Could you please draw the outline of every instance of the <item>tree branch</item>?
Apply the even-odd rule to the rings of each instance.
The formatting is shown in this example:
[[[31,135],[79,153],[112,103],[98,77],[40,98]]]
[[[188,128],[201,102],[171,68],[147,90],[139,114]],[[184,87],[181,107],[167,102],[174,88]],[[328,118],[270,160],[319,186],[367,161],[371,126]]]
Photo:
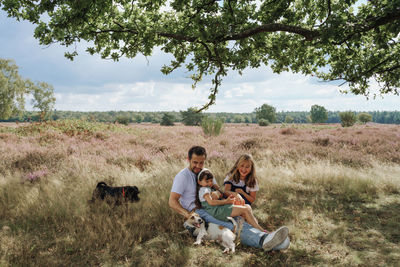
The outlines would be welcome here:
[[[287,25],[278,23],[273,23],[271,24],[266,24],[254,27],[254,28],[246,30],[240,33],[227,36],[226,35],[217,37],[210,40],[205,41],[208,42],[221,42],[244,39],[249,37],[255,35],[266,32],[274,32],[281,31],[293,33],[301,35],[305,37],[305,39],[309,41],[319,36],[321,34],[315,30],[310,30],[296,26]],[[175,33],[161,32],[156,32],[157,35],[164,37],[182,41],[195,42],[198,38]],[[124,28],[119,22],[113,21],[119,27],[122,29],[107,29],[92,31],[92,33],[97,34],[108,33],[113,32],[138,34],[139,32],[135,30]]]
[[[331,10],[332,12],[331,7],[331,1],[329,0],[327,0],[328,6],[328,14],[326,18],[322,24],[320,26],[324,25],[327,21],[329,18],[331,14]]]
[[[362,33],[369,31],[378,27],[395,21],[400,19],[400,9],[397,9],[396,11],[388,13],[385,16],[381,17],[369,18],[368,20],[372,21],[374,22],[369,25],[362,24],[358,24],[354,31],[345,37],[345,38],[338,42],[335,42],[332,44],[337,45],[341,45],[345,42],[353,37],[354,35]]]
[[[391,67],[390,68],[384,69],[380,71],[377,71],[377,73],[382,74],[386,72],[390,72],[399,68],[400,68],[400,65],[396,65]]]
[[[199,113],[204,110],[209,109],[207,108],[215,103],[216,96],[218,92],[218,88],[221,83],[221,80],[220,75],[222,75],[224,71],[222,66],[222,69],[221,67],[221,65],[218,71],[215,75],[214,78],[215,84],[214,88],[211,89],[211,93],[209,96],[210,101],[199,109],[195,111],[197,112],[195,113]]]
[[[314,30],[310,30],[296,26],[287,25],[279,23],[273,23],[269,24],[266,24],[254,27],[254,28],[246,30],[240,33],[231,35],[227,37],[220,37],[216,39],[221,42],[226,41],[239,40],[247,38],[251,36],[266,32],[274,32],[281,31],[293,33],[301,35],[308,41],[310,41],[319,36],[321,36],[319,32]]]
[[[199,113],[203,110],[209,109],[207,108],[215,103],[216,96],[218,92],[218,88],[221,83],[221,79],[220,76],[224,74],[225,74],[224,64],[223,63],[219,56],[218,51],[214,43],[214,51],[216,59],[216,63],[219,65],[218,70],[219,71],[215,74],[213,82],[215,83],[214,88],[211,89],[211,93],[209,96],[210,101],[198,110],[195,112]]]

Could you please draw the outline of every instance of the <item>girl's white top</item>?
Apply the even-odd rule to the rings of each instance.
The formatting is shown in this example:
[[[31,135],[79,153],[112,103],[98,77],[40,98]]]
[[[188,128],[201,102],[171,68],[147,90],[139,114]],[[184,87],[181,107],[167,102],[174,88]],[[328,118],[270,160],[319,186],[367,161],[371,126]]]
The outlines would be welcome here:
[[[199,198],[200,202],[203,202],[207,200],[204,197],[205,194],[210,194],[212,191],[210,187],[200,187],[199,191],[198,195],[199,193]]]
[[[224,183],[228,181],[233,185],[239,187],[243,187],[245,186],[245,182],[243,180],[239,180],[238,184],[237,182],[236,184],[233,180],[229,180],[230,176],[229,175],[224,179]],[[250,187],[246,186],[246,193],[249,193],[253,191],[259,191],[259,188],[257,180],[254,186],[255,187]]]

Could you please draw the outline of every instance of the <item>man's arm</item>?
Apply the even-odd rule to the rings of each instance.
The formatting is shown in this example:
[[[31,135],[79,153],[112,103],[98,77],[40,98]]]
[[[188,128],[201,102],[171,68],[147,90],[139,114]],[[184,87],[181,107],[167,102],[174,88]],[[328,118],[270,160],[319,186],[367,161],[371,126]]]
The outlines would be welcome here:
[[[171,208],[179,214],[183,215],[185,218],[189,218],[190,217],[190,213],[185,209],[183,208],[179,202],[181,195],[175,192],[171,192],[170,195],[169,200],[169,204],[170,208]]]

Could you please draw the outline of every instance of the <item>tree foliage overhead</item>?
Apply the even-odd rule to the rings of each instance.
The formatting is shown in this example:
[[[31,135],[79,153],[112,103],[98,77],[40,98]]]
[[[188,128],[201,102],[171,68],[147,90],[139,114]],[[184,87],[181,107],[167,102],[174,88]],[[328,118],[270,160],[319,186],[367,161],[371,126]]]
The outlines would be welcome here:
[[[138,53],[149,57],[155,47],[160,47],[165,53],[171,53],[174,57],[169,66],[163,66],[162,71],[165,75],[182,66],[191,72],[194,86],[206,75],[213,75],[213,86],[210,90],[209,101],[202,109],[213,104],[223,77],[230,69],[241,73],[246,67],[257,68],[264,64],[270,66],[274,72],[290,71],[310,75],[314,75],[324,80],[340,80],[349,85],[350,92],[369,96],[371,79],[378,81],[381,94],[392,93],[398,94],[400,82],[400,47],[399,43],[400,19],[400,0],[375,0],[367,1],[360,5],[357,0],[274,0],[264,1],[250,0],[242,1],[226,0],[222,1],[212,0],[137,0],[107,0],[87,1],[67,0],[53,1],[49,0],[35,1],[0,0],[0,7],[14,18],[27,20],[37,25],[34,35],[42,45],[57,43],[67,46],[73,46],[83,40],[90,42],[87,52],[116,60],[122,57],[134,58]],[[77,55],[77,51],[71,51],[65,54],[71,60]]]

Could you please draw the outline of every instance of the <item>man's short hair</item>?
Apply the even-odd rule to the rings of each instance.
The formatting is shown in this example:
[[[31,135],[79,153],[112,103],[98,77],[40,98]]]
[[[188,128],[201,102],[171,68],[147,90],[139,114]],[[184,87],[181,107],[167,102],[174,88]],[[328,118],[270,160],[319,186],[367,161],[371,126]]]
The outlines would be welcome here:
[[[193,154],[195,154],[199,156],[205,155],[203,156],[207,157],[207,154],[205,148],[200,146],[194,146],[190,148],[188,152],[188,157],[190,161],[191,159]]]

